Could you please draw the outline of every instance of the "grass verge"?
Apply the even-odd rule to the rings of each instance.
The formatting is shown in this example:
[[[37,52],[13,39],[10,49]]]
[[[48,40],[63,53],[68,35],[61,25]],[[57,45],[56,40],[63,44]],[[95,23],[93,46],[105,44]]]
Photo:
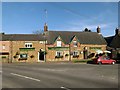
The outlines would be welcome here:
[[[84,59],[86,60],[74,60],[73,63],[85,63],[93,61],[90,59]]]

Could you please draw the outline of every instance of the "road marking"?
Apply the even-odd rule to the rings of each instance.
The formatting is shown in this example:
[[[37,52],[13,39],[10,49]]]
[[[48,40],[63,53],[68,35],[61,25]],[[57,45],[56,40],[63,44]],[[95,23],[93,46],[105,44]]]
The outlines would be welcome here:
[[[70,90],[72,90],[63,86],[59,88],[62,88],[60,89]]]
[[[30,77],[18,74],[14,73],[9,73],[15,76],[19,76],[20,77],[29,79],[40,82],[40,81],[41,80]]]
[[[57,72],[61,71],[65,71],[66,70],[54,69],[46,69],[49,71],[59,71]]]

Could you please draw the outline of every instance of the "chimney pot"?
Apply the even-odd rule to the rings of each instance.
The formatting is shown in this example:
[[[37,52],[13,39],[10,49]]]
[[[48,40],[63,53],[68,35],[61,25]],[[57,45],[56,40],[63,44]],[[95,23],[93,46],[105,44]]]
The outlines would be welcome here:
[[[116,28],[115,32],[117,33],[115,33],[116,35],[120,33],[120,32],[119,28]]]
[[[99,33],[100,35],[101,31],[100,26],[98,26],[97,29],[97,33]]]
[[[44,28],[44,32],[48,31],[48,27],[46,23],[45,22]]]

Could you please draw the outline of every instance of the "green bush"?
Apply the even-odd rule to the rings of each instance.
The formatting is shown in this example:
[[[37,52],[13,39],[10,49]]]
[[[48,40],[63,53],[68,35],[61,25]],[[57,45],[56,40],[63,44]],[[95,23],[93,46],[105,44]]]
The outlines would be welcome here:
[[[8,58],[6,56],[2,56],[2,60],[4,58]]]
[[[75,60],[72,62],[77,63],[86,63],[90,61],[93,61],[91,60]]]
[[[34,58],[34,55],[29,56],[32,58]]]
[[[55,56],[55,58],[63,58],[63,56]]]
[[[17,58],[17,55],[15,55],[14,58]]]
[[[69,54],[65,54],[65,56],[69,56]]]

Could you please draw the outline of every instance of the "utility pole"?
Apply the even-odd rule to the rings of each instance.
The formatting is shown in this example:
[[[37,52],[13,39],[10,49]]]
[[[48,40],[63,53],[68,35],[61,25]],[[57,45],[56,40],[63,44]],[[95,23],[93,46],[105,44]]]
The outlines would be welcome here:
[[[47,9],[43,10],[45,11],[45,27],[43,28],[46,29],[45,31],[44,29],[44,43],[45,45],[44,47],[45,47],[44,51],[45,49],[44,56],[44,61],[46,62],[46,38],[47,25]]]
[[[47,20],[47,9],[43,10],[45,11],[45,23],[47,24],[48,23]]]

